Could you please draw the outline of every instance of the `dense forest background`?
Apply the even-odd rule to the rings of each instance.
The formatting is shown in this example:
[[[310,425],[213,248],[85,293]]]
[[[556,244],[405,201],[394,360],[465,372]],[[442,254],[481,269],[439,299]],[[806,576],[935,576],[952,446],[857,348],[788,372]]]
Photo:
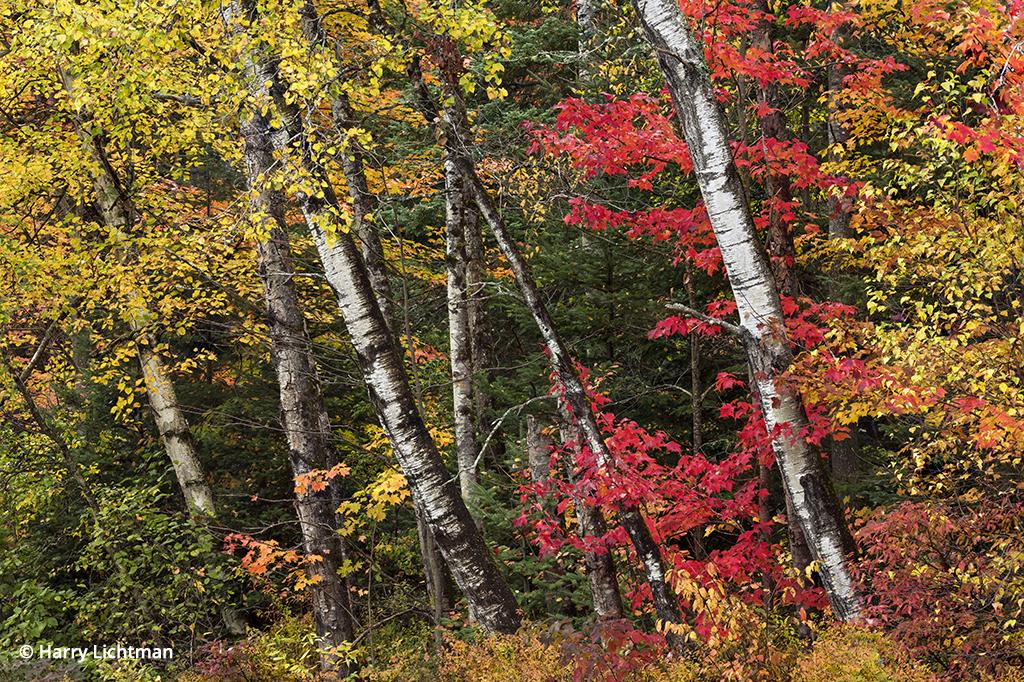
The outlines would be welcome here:
[[[1019,0],[688,1],[346,0],[0,0],[0,676],[5,680],[811,680],[1017,680],[1024,665],[1024,278],[1024,4]],[[174,660],[23,660],[18,647],[115,645],[174,648]]]

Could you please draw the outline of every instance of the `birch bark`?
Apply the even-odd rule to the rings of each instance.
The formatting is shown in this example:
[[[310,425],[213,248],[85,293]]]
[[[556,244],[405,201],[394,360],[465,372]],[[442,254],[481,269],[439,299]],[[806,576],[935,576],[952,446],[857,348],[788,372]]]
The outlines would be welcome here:
[[[551,367],[565,390],[564,399],[580,428],[580,442],[591,450],[599,467],[606,468],[612,465],[612,457],[605,444],[570,355],[562,342],[529,270],[492,199],[477,177],[473,163],[460,144],[457,160],[483,218],[491,229],[499,248],[509,262],[525,301],[549,350]],[[668,583],[660,548],[655,541],[640,510],[634,507],[626,507],[618,511],[618,519],[626,531],[643,565],[646,579],[650,586],[658,618],[669,624],[682,624],[683,620],[674,592]],[[447,136],[456,134],[446,113],[444,124]],[[682,647],[682,642],[670,634],[673,646]]]
[[[266,222],[267,233],[258,245],[259,271],[264,290],[273,363],[278,380],[282,423],[289,450],[289,460],[294,477],[307,475],[314,470],[327,470],[335,464],[335,457],[330,444],[329,419],[324,408],[319,379],[305,320],[292,278],[293,269],[285,217],[285,199],[282,193],[267,186],[267,180],[273,169],[274,159],[269,123],[264,116],[255,113],[242,127],[246,176],[252,196],[252,211]],[[347,554],[336,528],[334,496],[329,488],[297,494],[295,504],[306,555],[320,558],[306,566],[322,672],[341,677],[353,672],[336,651],[355,636],[348,587],[340,572]]]
[[[345,142],[342,164],[351,204],[353,231],[357,238],[373,291],[385,320],[394,335],[398,336],[400,328],[393,292],[388,278],[386,257],[374,213],[378,206],[377,196],[370,191],[365,170],[366,152],[359,140],[351,134],[357,126],[356,117],[346,93],[342,91],[331,99],[332,121]],[[425,520],[424,511],[416,504],[417,532],[425,576],[436,622],[452,605],[450,582],[446,576],[442,558]],[[322,25],[322,20],[311,1],[306,1],[300,9],[304,36],[312,47],[327,47],[327,38]],[[370,21],[379,30],[383,30],[384,21],[370,6]],[[416,403],[422,407],[422,400]]]
[[[449,328],[449,348],[452,384],[455,445],[461,493],[468,507],[474,508],[475,489],[478,484],[477,466],[478,446],[475,432],[472,345],[467,275],[468,265],[466,188],[457,160],[456,139],[444,140],[444,183],[446,236],[447,304]]]
[[[141,292],[130,291],[130,309],[125,313],[129,325],[136,336],[137,353],[147,396],[162,443],[171,462],[190,515],[199,519],[212,519],[216,513],[213,493],[207,481],[189,425],[179,404],[175,387],[161,357],[155,350],[156,338],[145,329],[153,316],[145,303]],[[107,227],[128,233],[134,220],[134,208],[127,196],[99,141],[78,126],[80,136],[98,163],[99,171],[93,179],[97,209]],[[61,73],[65,88],[70,91],[70,77]],[[130,251],[125,260],[134,260]]]
[[[257,93],[267,86],[284,124],[273,135],[274,144],[301,176],[298,200],[324,268],[326,279],[334,290],[362,371],[371,401],[417,503],[421,506],[426,520],[452,574],[483,629],[496,632],[514,632],[520,623],[515,597],[507,585],[445,467],[418,410],[408,382],[399,347],[381,311],[364,262],[355,242],[343,225],[337,195],[323,168],[315,162],[298,107],[285,99],[286,89],[273,59],[251,53],[248,80]],[[250,23],[257,24],[258,14],[254,3],[247,1],[244,7]],[[239,15],[230,11],[227,18],[233,21]]]
[[[818,454],[810,449],[802,435],[809,426],[801,399],[795,392],[775,381],[790,363],[792,355],[784,327],[780,301],[768,263],[760,246],[730,151],[724,118],[715,99],[701,47],[696,43],[677,4],[672,0],[634,0],[635,7],[672,95],[674,106],[683,128],[698,182],[723,258],[737,305],[741,326],[748,336],[747,351],[759,398],[779,466],[785,492],[809,544],[835,615],[842,620],[857,619],[862,607],[850,574],[846,556],[854,548],[843,514]]]

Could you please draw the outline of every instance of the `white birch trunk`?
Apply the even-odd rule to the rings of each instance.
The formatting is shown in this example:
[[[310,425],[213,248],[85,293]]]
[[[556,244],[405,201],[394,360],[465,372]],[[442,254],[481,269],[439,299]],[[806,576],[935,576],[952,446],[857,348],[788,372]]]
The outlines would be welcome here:
[[[161,440],[172,465],[190,515],[200,519],[214,518],[216,512],[212,491],[208,483],[187,421],[179,405],[175,387],[162,360],[154,349],[156,340],[144,327],[153,314],[144,303],[140,292],[130,291],[129,296],[132,302],[125,316],[136,337],[138,357],[147,396]],[[99,171],[93,179],[96,199],[96,206],[107,227],[123,231],[129,230],[133,221],[134,210],[104,152],[97,141],[78,126],[80,135],[98,163]],[[70,76],[61,72],[65,88],[71,89]],[[130,253],[125,256],[127,261],[135,260]]]
[[[400,329],[397,308],[388,276],[388,269],[382,240],[374,216],[378,203],[377,197],[370,191],[365,171],[365,151],[356,138],[349,138],[343,153],[342,165],[351,204],[352,224],[374,293],[385,320],[396,338]],[[436,620],[440,621],[443,613],[452,607],[452,596],[442,557],[424,520],[423,511],[417,507],[416,511],[418,536],[425,577]],[[320,18],[312,2],[305,2],[300,9],[304,35],[311,46],[325,46],[326,40]],[[341,92],[331,100],[332,119],[341,134],[347,134],[356,124],[355,115],[346,93]]]
[[[464,204],[464,182],[454,156],[457,152],[447,146],[444,156],[447,288],[447,304],[449,328],[449,349],[452,385],[455,446],[461,493],[468,507],[474,508],[475,489],[478,484],[477,463],[478,450],[474,419],[474,394],[469,302],[467,287],[467,271],[466,208]]]
[[[283,97],[286,89],[270,55],[264,54],[257,60],[252,52],[248,78],[253,90],[259,92],[268,87],[285,127],[273,133],[274,146],[302,173],[303,186],[315,185],[317,192],[303,191],[298,194],[299,203],[322,263],[327,281],[332,286],[364,376],[369,397],[409,485],[414,501],[418,504],[455,581],[461,589],[480,625],[491,632],[514,632],[521,624],[515,597],[502,576],[442,460],[418,410],[404,368],[401,351],[381,311],[357,245],[341,221],[336,191],[321,166],[315,163],[299,109]],[[243,5],[250,22],[259,18],[254,2]],[[237,11],[228,10],[226,18],[230,24],[239,17]]]
[[[687,141],[697,179],[723,258],[737,305],[741,326],[748,336],[748,355],[768,430],[776,434],[772,441],[786,493],[816,561],[835,615],[842,620],[854,620],[861,612],[861,600],[854,587],[846,557],[853,547],[845,520],[819,456],[800,435],[808,426],[801,398],[792,390],[776,384],[777,377],[789,365],[792,356],[785,332],[778,292],[754,227],[730,151],[724,118],[716,101],[701,47],[694,40],[675,0],[634,0],[638,13],[668,85]]]
[[[143,331],[138,322],[141,311],[148,314],[148,310],[142,311],[137,310],[132,313],[131,327],[139,335],[137,339],[138,355],[147,396],[165,450],[170,460],[190,514],[200,518],[213,518],[216,512],[213,495],[208,483],[187,421],[178,403],[176,391],[162,360],[152,347],[156,339]]]
[[[482,216],[489,226],[501,251],[509,262],[524,299],[549,350],[551,367],[565,390],[565,400],[576,420],[582,436],[581,440],[592,452],[599,467],[609,467],[613,460],[604,441],[572,359],[560,337],[529,270],[492,199],[477,177],[472,160],[464,153],[460,153],[457,160]],[[668,624],[682,624],[683,619],[675,594],[668,583],[660,548],[654,540],[641,511],[633,506],[619,509],[618,519],[626,531],[643,566],[646,579],[651,589],[658,618]],[[668,637],[674,648],[681,648],[684,644],[671,632]],[[454,135],[451,121],[444,122],[446,135]]]

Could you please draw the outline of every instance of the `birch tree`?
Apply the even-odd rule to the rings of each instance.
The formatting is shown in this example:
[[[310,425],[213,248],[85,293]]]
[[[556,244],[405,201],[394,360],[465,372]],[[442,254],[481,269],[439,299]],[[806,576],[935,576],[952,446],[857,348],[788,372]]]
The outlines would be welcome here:
[[[477,474],[478,447],[476,438],[474,416],[474,378],[472,352],[472,336],[468,284],[467,195],[465,183],[457,161],[456,139],[444,140],[444,180],[447,281],[447,302],[449,329],[449,350],[451,371],[456,458],[462,495],[468,506],[472,508],[478,479]],[[462,103],[459,99],[451,105],[462,109]]]
[[[272,135],[276,150],[283,155],[296,179],[298,202],[319,255],[327,281],[334,290],[368,390],[370,401],[392,446],[416,503],[422,507],[426,520],[454,578],[469,603],[471,611],[484,630],[512,633],[520,623],[515,597],[507,585],[448,472],[418,410],[404,368],[401,351],[381,311],[364,261],[354,240],[344,224],[337,194],[321,165],[317,164],[300,111],[286,94],[288,88],[276,67],[276,60],[258,42],[247,47],[248,67],[246,77],[252,91],[271,97],[283,124]],[[244,5],[245,20],[258,27],[260,16],[253,2]],[[241,10],[233,4],[225,11],[228,22],[236,21]]]
[[[128,295],[130,308],[125,314],[130,327],[136,336],[137,353],[146,393],[162,443],[170,460],[190,514],[201,519],[212,519],[216,513],[213,494],[206,477],[190,428],[178,401],[177,392],[169,373],[156,349],[157,339],[147,329],[154,318],[141,291],[133,290]],[[81,120],[76,119],[76,129],[88,154],[92,156],[98,169],[93,179],[96,208],[107,227],[120,233],[122,238],[128,238],[135,220],[135,209],[97,136],[85,133]],[[62,69],[59,75],[68,94],[73,92],[71,76]],[[129,263],[133,258],[130,247],[124,257]]]
[[[799,394],[776,380],[792,360],[792,351],[786,335],[778,292],[752,221],[750,211],[731,156],[724,117],[714,96],[701,46],[696,42],[678,6],[671,0],[635,0],[636,10],[668,86],[688,146],[698,183],[715,233],[738,308],[740,323],[759,400],[779,466],[784,489],[819,567],[821,578],[836,616],[843,620],[857,619],[862,607],[849,571],[848,554],[853,550],[852,541],[840,506],[818,453],[803,440],[809,424]]]
[[[358,123],[347,93],[342,90],[332,93],[330,103],[332,122],[338,134],[344,141],[342,167],[350,199],[352,230],[358,241],[373,291],[383,316],[393,335],[397,338],[401,328],[392,288],[388,276],[388,267],[380,232],[380,226],[374,215],[378,202],[376,195],[370,191],[365,169],[366,152],[358,136]],[[443,613],[451,608],[451,590],[441,555],[426,523],[424,510],[414,501],[418,537],[425,578],[434,609],[435,619],[439,621]],[[299,9],[303,36],[313,50],[328,48],[328,40],[321,18],[312,2],[305,2]],[[383,28],[383,19],[379,16],[373,21],[378,28]],[[417,405],[422,410],[422,400],[417,398]]]
[[[264,290],[273,364],[278,380],[281,409],[281,421],[289,449],[289,461],[293,475],[298,480],[329,469],[336,463],[330,441],[329,419],[324,406],[315,359],[293,278],[293,268],[285,216],[285,196],[270,184],[274,161],[269,121],[257,112],[243,126],[245,168],[253,213],[266,223],[258,242],[259,272]],[[344,677],[351,672],[338,651],[355,637],[347,583],[340,573],[346,557],[342,539],[336,529],[334,500],[329,486],[319,491],[299,484],[296,491],[295,506],[303,539],[303,548],[310,560],[306,565],[322,671]]]

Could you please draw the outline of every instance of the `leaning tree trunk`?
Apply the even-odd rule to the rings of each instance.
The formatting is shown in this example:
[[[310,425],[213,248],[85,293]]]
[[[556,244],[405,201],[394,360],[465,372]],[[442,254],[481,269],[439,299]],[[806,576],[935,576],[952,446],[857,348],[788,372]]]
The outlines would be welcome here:
[[[264,52],[258,60],[254,51],[247,79],[257,93],[268,88],[284,124],[273,136],[275,145],[303,174],[303,185],[316,187],[316,192],[300,191],[297,197],[323,266],[327,280],[334,290],[363,374],[369,397],[409,485],[415,502],[420,505],[435,539],[457,584],[465,595],[475,617],[484,629],[496,632],[512,632],[519,628],[520,619],[514,594],[507,585],[448,472],[418,410],[404,368],[401,351],[381,311],[357,245],[341,221],[341,207],[332,183],[314,159],[311,141],[307,137],[299,108],[285,98],[286,89],[274,62]],[[255,26],[259,18],[254,2],[246,0],[246,18]],[[230,21],[239,19],[231,4],[226,12]]]
[[[144,303],[132,303],[126,314],[127,320],[136,337],[136,346],[145,389],[159,435],[172,465],[190,515],[198,519],[212,519],[216,513],[213,495],[200,460],[190,428],[178,402],[177,393],[169,373],[155,348],[156,338],[144,329],[154,315]],[[82,126],[77,125],[80,136],[97,162],[99,170],[93,179],[97,210],[107,227],[124,232],[129,231],[134,221],[135,211],[98,138],[86,132]],[[71,91],[70,76],[62,72],[61,76],[66,90]],[[142,300],[140,292],[130,292],[129,297],[133,302]],[[130,252],[126,257],[126,261],[136,260]]]
[[[483,218],[490,228],[499,248],[509,262],[525,301],[548,348],[551,366],[563,388],[565,402],[579,425],[583,444],[590,448],[600,468],[607,469],[613,465],[612,457],[603,439],[572,358],[562,341],[541,297],[537,285],[493,200],[476,175],[474,164],[459,134],[458,113],[446,108],[438,119],[446,139],[455,140],[456,160]],[[645,576],[650,587],[658,617],[668,625],[682,625],[683,619],[675,594],[668,582],[660,547],[654,539],[639,508],[628,506],[619,510],[618,518],[628,535],[644,568]],[[682,646],[683,642],[673,633],[669,633],[674,646]],[[426,95],[420,82],[421,99]]]
[[[383,245],[374,212],[378,206],[377,196],[370,191],[365,170],[366,152],[357,137],[347,135],[357,125],[354,111],[346,93],[342,91],[331,99],[332,121],[347,140],[342,157],[342,165],[351,203],[353,231],[357,238],[373,291],[385,320],[394,335],[400,334],[393,293],[387,273],[387,265]],[[452,607],[451,590],[441,555],[425,521],[424,511],[414,501],[418,537],[425,578],[436,620],[440,621],[443,613]],[[300,9],[304,36],[312,47],[326,46],[326,37],[322,25],[322,20],[312,2],[308,0]]]
[[[843,620],[857,619],[863,604],[854,587],[846,557],[854,548],[842,511],[820,457],[803,438],[809,425],[800,395],[776,379],[791,364],[792,352],[785,331],[780,301],[770,268],[760,245],[730,151],[724,118],[714,95],[702,49],[695,41],[675,0],[633,0],[645,32],[654,49],[682,125],[696,176],[723,258],[737,305],[749,359],[766,424],[780,468],[784,489],[819,567],[821,578],[836,616]]]
[[[474,418],[479,435],[486,433],[491,423],[493,403],[488,391],[491,370],[492,342],[487,313],[484,275],[485,271],[485,249],[480,219],[468,187],[464,184],[465,233],[467,262],[466,267],[466,287],[467,293],[470,342],[470,356],[472,364],[474,411]],[[497,441],[492,441],[481,457],[491,457],[493,452],[501,453]]]
[[[149,309],[137,309],[130,312],[130,324],[137,337],[137,350],[147,396],[165,450],[170,460],[190,514],[196,518],[211,519],[216,513],[212,491],[208,483],[187,421],[178,403],[176,391],[163,361],[153,347],[156,338],[145,332],[141,323],[143,316],[149,316]]]
[[[131,291],[128,298],[133,302],[125,315],[132,330],[136,335],[136,347],[147,397],[153,413],[156,426],[182,492],[189,515],[201,523],[211,521],[216,514],[213,492],[209,485],[188,423],[178,403],[177,394],[169,373],[155,348],[156,338],[143,329],[154,313],[144,304],[133,303],[142,300],[141,292]],[[78,135],[97,164],[98,171],[92,178],[97,212],[107,227],[125,234],[130,231],[135,221],[135,207],[107,155],[100,137],[86,131],[81,119],[76,117],[74,124]],[[244,635],[247,625],[235,606],[225,605],[220,611],[227,630],[236,635]],[[58,68],[58,76],[65,90],[71,94],[73,82],[70,74]],[[138,255],[130,248],[123,259],[128,262],[135,260]]]
[[[343,151],[343,170],[351,201],[353,230],[357,238],[372,286],[385,319],[391,327],[393,332],[397,333],[392,292],[387,274],[387,267],[382,240],[376,227],[373,213],[377,206],[377,198],[369,189],[365,169],[365,151],[356,137],[350,137]],[[342,93],[331,100],[333,122],[346,133],[357,124],[346,93]],[[319,21],[312,4],[307,3],[302,10],[305,21],[303,25],[308,39],[316,45],[322,40]]]
[[[285,217],[285,199],[283,193],[264,184],[273,170],[274,158],[269,124],[265,116],[256,113],[243,126],[246,178],[253,197],[252,210],[266,221],[269,229],[258,245],[259,272],[264,289],[273,362],[278,381],[281,406],[281,420],[288,445],[292,473],[297,478],[332,467],[336,460],[330,442],[329,421],[324,407],[318,374],[306,325],[292,277],[293,269]],[[334,499],[329,486],[319,491],[296,492],[295,505],[306,554],[312,560],[306,564],[322,671],[342,678],[352,672],[337,650],[355,638],[348,587],[340,573],[346,557],[342,539],[336,530]]]

